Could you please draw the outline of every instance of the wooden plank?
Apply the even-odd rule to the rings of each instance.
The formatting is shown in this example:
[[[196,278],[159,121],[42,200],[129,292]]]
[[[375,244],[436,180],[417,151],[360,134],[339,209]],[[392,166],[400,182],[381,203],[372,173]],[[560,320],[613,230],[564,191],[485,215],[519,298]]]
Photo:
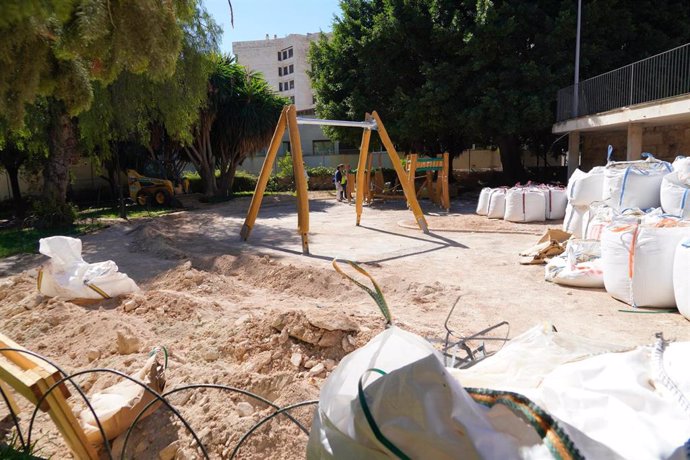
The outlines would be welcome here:
[[[377,123],[377,130],[382,141],[389,155],[397,174],[410,207],[415,217],[417,224],[424,233],[429,233],[428,226],[420,206],[415,195],[414,189],[405,178],[405,175],[398,155],[378,114],[375,110],[371,115]]]
[[[442,174],[441,191],[443,206],[448,213],[450,209],[449,186],[449,177],[450,173],[449,158],[449,153],[446,151],[443,155],[443,165]]]
[[[9,405],[9,410],[17,416],[20,414],[21,410],[19,406],[18,406],[9,386],[0,379],[0,388],[5,395],[6,398]]]
[[[278,121],[262,167],[246,218],[240,233],[242,240],[247,240],[255,223],[272,169],[274,163],[286,128],[286,113],[289,106],[285,106],[282,111]]]
[[[304,168],[300,134],[296,118],[296,107],[292,105],[288,108],[287,115],[287,120],[293,164],[293,171],[296,188],[298,211],[298,231],[302,240],[302,251],[305,256],[309,254],[308,238],[309,226],[309,210],[306,179],[304,173]]]
[[[369,174],[366,174],[366,166],[368,162],[368,155],[371,133],[371,129],[365,129],[363,132],[360,148],[360,154],[358,160],[356,179],[356,194],[355,198],[356,208],[356,225],[359,226],[363,209],[363,202],[364,196],[370,187],[367,179]],[[365,120],[370,120],[370,116],[367,112],[365,116]]]

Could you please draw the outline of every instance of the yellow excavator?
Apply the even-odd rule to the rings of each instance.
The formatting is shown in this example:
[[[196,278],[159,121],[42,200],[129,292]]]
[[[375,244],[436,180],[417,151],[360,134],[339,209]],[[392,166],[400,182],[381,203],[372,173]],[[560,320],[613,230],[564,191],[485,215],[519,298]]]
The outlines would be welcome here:
[[[129,188],[129,194],[132,200],[136,203],[143,206],[151,205],[160,206],[168,206],[174,204],[174,196],[177,194],[189,193],[189,180],[185,178],[178,187],[174,187],[173,182],[169,180],[165,179],[143,176],[133,169],[128,169],[127,173]]]

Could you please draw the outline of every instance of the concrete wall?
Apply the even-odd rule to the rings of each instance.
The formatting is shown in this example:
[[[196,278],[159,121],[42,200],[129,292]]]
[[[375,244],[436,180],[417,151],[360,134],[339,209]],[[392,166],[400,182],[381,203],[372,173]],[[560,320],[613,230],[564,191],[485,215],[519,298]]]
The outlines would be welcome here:
[[[88,159],[81,159],[70,168],[71,183],[70,184],[71,190],[76,192],[83,191],[96,191],[100,188],[108,189],[109,186],[107,181],[99,177],[98,165],[93,163]],[[41,192],[42,184],[42,177],[40,174],[33,176],[24,174],[20,172],[20,188],[21,192],[24,196],[37,195]],[[8,200],[12,198],[9,177],[4,170],[0,175],[0,200]]]
[[[690,124],[676,124],[664,126],[644,127],[642,134],[642,151],[652,153],[656,158],[671,161],[678,155],[690,155]],[[606,164],[606,154],[608,145],[614,145],[614,159],[619,160],[625,160],[627,147],[627,131],[616,130],[618,131],[582,132],[582,144],[581,169],[588,170],[594,166]]]

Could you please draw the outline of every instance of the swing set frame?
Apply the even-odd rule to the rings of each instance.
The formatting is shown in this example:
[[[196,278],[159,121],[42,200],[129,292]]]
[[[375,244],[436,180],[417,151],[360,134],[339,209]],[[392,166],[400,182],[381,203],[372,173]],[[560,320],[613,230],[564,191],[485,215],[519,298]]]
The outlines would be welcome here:
[[[372,130],[377,132],[390,158],[403,189],[406,199],[418,225],[424,233],[429,233],[428,226],[416,196],[414,184],[408,181],[400,159],[377,112],[367,113],[363,122],[354,121],[332,120],[298,117],[295,105],[288,105],[283,108],[266,155],[248,211],[246,218],[240,233],[242,240],[247,240],[255,224],[264,194],[284,133],[288,129],[293,165],[293,174],[296,187],[298,218],[298,232],[301,237],[303,254],[309,255],[308,235],[309,229],[309,208],[307,192],[307,182],[305,177],[299,125],[333,126],[359,128],[363,129],[356,178],[356,225],[360,226],[365,190],[369,187],[365,180],[365,172]]]

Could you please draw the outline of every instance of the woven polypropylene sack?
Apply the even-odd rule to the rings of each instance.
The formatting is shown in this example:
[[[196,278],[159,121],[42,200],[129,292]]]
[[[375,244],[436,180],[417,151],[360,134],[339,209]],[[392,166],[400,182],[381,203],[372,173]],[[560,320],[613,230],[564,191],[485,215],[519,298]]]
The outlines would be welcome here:
[[[675,171],[663,177],[662,183],[660,191],[660,202],[664,212],[668,214],[685,218],[690,218],[690,184],[683,183],[678,177],[679,172]]]
[[[675,300],[679,311],[685,318],[690,319],[690,237],[680,242],[676,248],[674,257],[673,272],[673,283]]]
[[[504,220],[515,222],[540,222],[546,220],[546,199],[544,189],[521,187],[510,189],[506,195]]]
[[[645,209],[660,207],[660,194],[661,184],[664,176],[671,172],[671,166],[668,162],[653,160],[643,160],[641,161],[619,162],[611,162],[605,167],[604,181],[601,198],[610,207],[618,211],[622,211],[629,208],[636,208]]]
[[[487,217],[495,219],[503,219],[505,211],[505,207],[506,189],[493,189],[489,197],[489,206],[487,212]]]
[[[493,189],[489,188],[490,187],[486,187],[481,190],[478,201],[476,212],[479,215],[484,215],[484,216],[488,214],[490,197]]]
[[[580,169],[576,169],[569,179],[567,187],[567,192],[568,202],[574,206],[587,206],[594,202],[600,201],[603,187],[605,168],[600,166],[592,168],[587,174]]]

